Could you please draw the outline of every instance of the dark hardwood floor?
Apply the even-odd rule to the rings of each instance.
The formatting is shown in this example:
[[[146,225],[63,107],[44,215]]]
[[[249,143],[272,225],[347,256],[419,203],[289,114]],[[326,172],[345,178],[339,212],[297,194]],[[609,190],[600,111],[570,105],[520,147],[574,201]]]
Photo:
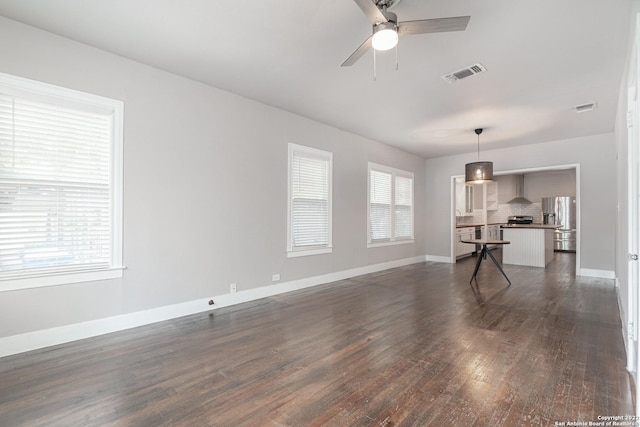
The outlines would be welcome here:
[[[206,313],[0,359],[0,426],[156,426],[160,425],[229,426],[554,426],[556,422],[598,422],[598,416],[633,415],[631,383],[625,367],[625,356],[616,295],[612,280],[575,277],[575,254],[558,254],[548,269],[504,266],[513,284],[510,288],[492,263],[482,263],[478,278],[479,292],[468,286],[476,258],[466,259],[454,265],[427,262],[368,275]]]

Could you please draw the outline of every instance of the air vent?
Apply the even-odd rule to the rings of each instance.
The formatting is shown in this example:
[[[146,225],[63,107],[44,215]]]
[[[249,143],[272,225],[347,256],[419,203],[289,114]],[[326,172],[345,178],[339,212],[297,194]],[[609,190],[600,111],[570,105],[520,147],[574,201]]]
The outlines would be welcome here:
[[[595,110],[597,107],[597,102],[593,102],[591,103],[575,106],[574,109],[576,113],[581,113]]]
[[[443,80],[447,81],[448,83],[452,83],[458,80],[466,78],[482,72],[486,71],[486,69],[481,63],[476,63],[476,64],[454,72],[441,76]]]

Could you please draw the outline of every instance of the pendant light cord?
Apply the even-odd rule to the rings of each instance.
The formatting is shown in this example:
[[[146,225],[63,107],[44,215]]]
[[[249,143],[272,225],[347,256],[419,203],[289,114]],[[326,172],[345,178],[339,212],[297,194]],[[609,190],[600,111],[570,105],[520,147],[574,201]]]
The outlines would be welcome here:
[[[479,149],[480,143],[480,134],[481,134],[483,130],[482,128],[478,128],[474,130],[477,136],[477,147],[478,161],[480,158],[480,154],[479,156],[480,151],[480,147]]]

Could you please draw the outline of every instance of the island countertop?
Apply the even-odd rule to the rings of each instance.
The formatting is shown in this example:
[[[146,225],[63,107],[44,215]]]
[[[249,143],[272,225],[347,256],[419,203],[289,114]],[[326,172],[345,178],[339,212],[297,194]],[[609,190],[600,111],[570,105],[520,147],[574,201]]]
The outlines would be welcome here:
[[[501,228],[511,228],[536,229],[553,229],[551,230],[557,229],[561,226],[558,225],[548,224],[533,223],[531,224],[505,224],[501,225]]]
[[[468,224],[456,224],[456,228],[476,227],[481,227],[485,225],[484,223],[470,223]],[[507,225],[503,222],[494,222],[492,223],[491,223],[486,224],[490,226],[493,225]]]

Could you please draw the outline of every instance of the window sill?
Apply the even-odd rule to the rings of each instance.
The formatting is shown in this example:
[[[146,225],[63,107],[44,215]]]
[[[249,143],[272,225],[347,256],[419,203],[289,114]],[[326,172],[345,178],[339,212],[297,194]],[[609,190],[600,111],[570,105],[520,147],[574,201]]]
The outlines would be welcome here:
[[[36,288],[40,287],[53,286],[78,283],[122,278],[125,267],[112,267],[106,269],[90,271],[76,272],[71,272],[62,274],[48,275],[33,277],[14,279],[0,280],[0,292]]]
[[[414,243],[414,239],[399,239],[401,240],[385,241],[370,242],[367,244],[367,248],[373,248],[378,247],[391,246],[405,244],[410,244]]]
[[[332,247],[328,247],[326,248],[315,249],[303,250],[291,250],[287,252],[287,258],[291,258],[309,256],[315,255],[332,253]]]

